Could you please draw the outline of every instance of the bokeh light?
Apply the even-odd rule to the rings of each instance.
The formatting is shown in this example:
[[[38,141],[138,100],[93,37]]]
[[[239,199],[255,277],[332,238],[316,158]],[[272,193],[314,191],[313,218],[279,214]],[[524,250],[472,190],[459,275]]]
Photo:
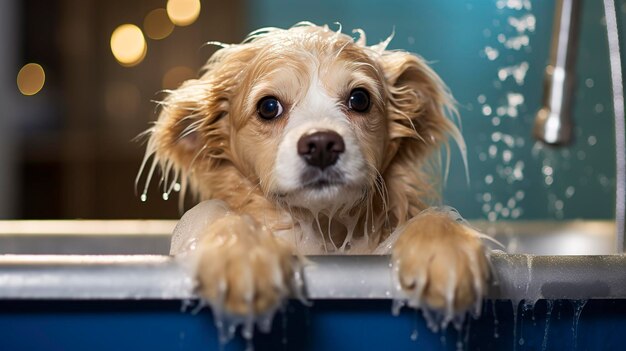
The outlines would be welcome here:
[[[191,68],[184,66],[176,66],[167,71],[164,76],[162,82],[162,87],[165,89],[172,89],[177,88],[180,84],[186,80],[193,78],[197,74]]]
[[[150,38],[156,40],[164,39],[171,34],[174,28],[174,24],[170,20],[166,10],[161,8],[150,11],[145,18],[143,27],[146,34]]]
[[[18,88],[23,95],[31,96],[36,94],[42,89],[45,82],[45,73],[41,65],[34,63],[28,63],[21,68],[17,76],[17,84]]]
[[[112,52],[118,62],[122,65],[128,67],[134,66],[140,63],[144,59],[147,52],[147,44],[140,28],[131,24],[125,24],[117,27],[112,34],[110,43]]]
[[[186,26],[192,24],[198,18],[201,9],[201,5],[199,0],[168,0],[166,8],[167,8],[167,13],[170,19],[175,25],[180,26]]]

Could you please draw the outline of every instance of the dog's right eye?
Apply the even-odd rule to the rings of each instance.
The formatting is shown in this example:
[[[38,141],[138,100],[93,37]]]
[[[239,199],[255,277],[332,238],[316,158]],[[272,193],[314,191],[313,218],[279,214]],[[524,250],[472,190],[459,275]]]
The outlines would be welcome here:
[[[257,105],[257,113],[262,119],[269,120],[273,119],[279,116],[283,113],[283,108],[278,99],[272,96],[268,96],[270,97],[265,97],[260,100]]]
[[[370,106],[370,98],[369,94],[364,88],[358,88],[351,91],[348,101],[348,106],[351,110],[362,113],[367,112]]]

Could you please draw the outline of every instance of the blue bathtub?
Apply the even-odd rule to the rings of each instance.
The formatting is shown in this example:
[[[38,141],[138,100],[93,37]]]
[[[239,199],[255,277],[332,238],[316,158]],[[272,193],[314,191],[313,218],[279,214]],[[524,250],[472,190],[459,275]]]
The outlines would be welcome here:
[[[622,349],[626,339],[626,256],[610,254],[613,228],[610,222],[519,223],[485,229],[516,250],[537,251],[543,255],[509,254],[494,252],[491,257],[495,277],[479,319],[468,318],[460,330],[451,327],[439,332],[431,332],[419,312],[405,307],[397,317],[392,314],[391,273],[386,256],[316,256],[303,272],[311,307],[294,299],[274,319],[271,334],[256,333],[251,343],[238,336],[225,345],[220,344],[211,312],[208,308],[197,310],[192,280],[176,261],[167,256],[168,233],[175,222],[143,222],[120,231],[115,221],[102,222],[48,222],[34,230],[25,222],[13,222],[0,233],[0,350],[108,350],[112,349],[205,350],[238,350],[252,347],[256,350],[361,350],[365,349],[488,350],[531,350],[572,349],[587,350]],[[596,255],[582,256],[575,251],[585,247]]]

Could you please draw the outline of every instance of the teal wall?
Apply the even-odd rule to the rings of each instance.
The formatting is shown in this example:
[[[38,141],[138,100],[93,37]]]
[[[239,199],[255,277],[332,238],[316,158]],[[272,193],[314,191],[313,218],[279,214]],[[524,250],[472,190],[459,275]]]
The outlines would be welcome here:
[[[267,26],[288,27],[304,19],[319,24],[341,23],[345,33],[359,27],[366,31],[369,44],[383,40],[395,29],[395,36],[389,48],[409,50],[426,58],[449,86],[458,101],[463,123],[463,132],[468,148],[470,184],[466,184],[462,162],[457,151],[453,152],[449,178],[445,191],[445,203],[455,207],[467,218],[479,219],[596,218],[613,218],[615,181],[613,120],[611,104],[608,50],[601,1],[583,1],[576,78],[577,85],[573,112],[575,141],[569,147],[554,149],[535,143],[531,136],[534,115],[540,106],[544,68],[548,58],[554,7],[554,1],[518,1],[531,4],[532,8],[517,9],[506,6],[506,1],[487,0],[449,1],[390,1],[356,0],[338,1],[248,0],[249,30]],[[501,68],[527,63],[528,70],[522,83],[510,77],[500,80]],[[509,18],[520,18],[531,15],[535,18],[536,28],[519,33],[509,22]],[[520,35],[528,35],[528,45],[518,49],[506,48],[501,36],[507,39]],[[506,108],[507,95],[522,94],[524,102],[515,109]],[[486,46],[499,50],[497,58],[490,60],[485,53]]]

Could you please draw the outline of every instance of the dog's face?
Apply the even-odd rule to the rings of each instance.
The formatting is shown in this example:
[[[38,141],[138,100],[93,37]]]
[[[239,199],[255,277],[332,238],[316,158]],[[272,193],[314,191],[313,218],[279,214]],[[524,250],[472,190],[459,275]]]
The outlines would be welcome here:
[[[236,191],[245,182],[260,188],[265,197],[278,203],[317,211],[351,207],[380,188],[379,181],[387,170],[411,157],[417,163],[422,156],[439,145],[446,133],[455,129],[443,113],[450,99],[438,77],[418,58],[407,53],[383,51],[386,45],[367,47],[362,33],[359,41],[325,27],[306,26],[253,34],[245,43],[225,47],[217,52],[206,66],[206,71],[199,79],[186,82],[177,90],[173,91],[163,104],[163,111],[148,144],[148,154],[155,154],[168,173],[173,168],[176,176],[189,177],[191,186],[205,197],[212,198],[226,182],[239,182],[230,191]],[[407,170],[405,177],[410,177],[411,171]]]
[[[239,167],[256,179],[266,195],[290,206],[313,208],[326,208],[330,203],[334,206],[349,205],[362,198],[372,186],[377,170],[381,167],[387,140],[387,133],[384,80],[376,63],[361,49],[357,48],[346,39],[321,41],[317,38],[311,38],[312,33],[303,32],[283,38],[271,37],[258,40],[261,47],[244,74],[229,115],[231,119],[231,149]],[[325,33],[330,37],[336,33]]]

